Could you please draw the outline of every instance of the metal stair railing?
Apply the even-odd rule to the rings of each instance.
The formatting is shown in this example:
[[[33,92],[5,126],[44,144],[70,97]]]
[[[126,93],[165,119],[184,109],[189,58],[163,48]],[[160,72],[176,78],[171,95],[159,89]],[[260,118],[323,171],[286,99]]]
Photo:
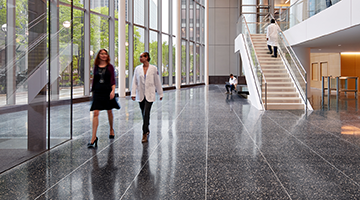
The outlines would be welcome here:
[[[257,55],[255,49],[253,42],[251,38],[251,32],[244,16],[242,14],[240,17],[242,26],[241,33],[243,34],[245,41],[247,53],[251,66],[251,70],[252,72],[253,78],[255,81],[256,89],[262,105],[264,105],[266,111],[267,107],[267,83],[264,75],[261,69],[259,60]],[[265,97],[264,96],[264,101],[263,103],[262,97],[263,85],[264,87],[264,91]]]
[[[284,62],[285,66],[289,72],[290,76],[295,84],[295,85],[299,92],[300,96],[305,104],[307,110],[308,105],[307,94],[307,73],[303,66],[294,52],[292,48],[286,38],[284,34],[281,30],[277,22],[274,23],[279,27],[278,49],[278,53],[282,58]],[[263,19],[265,20],[274,19],[274,17],[273,16],[269,14],[268,16]],[[266,28],[268,23],[270,22],[261,22],[265,25],[260,27],[265,28]]]

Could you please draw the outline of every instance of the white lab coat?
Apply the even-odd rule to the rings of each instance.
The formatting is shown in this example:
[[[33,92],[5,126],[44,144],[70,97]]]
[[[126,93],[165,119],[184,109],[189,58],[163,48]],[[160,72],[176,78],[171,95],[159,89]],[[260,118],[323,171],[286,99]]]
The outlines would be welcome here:
[[[138,65],[135,69],[132,83],[131,96],[134,97],[136,96],[136,100],[140,102],[143,101],[145,95],[148,102],[154,102],[156,94],[155,95],[156,90],[158,94],[162,99],[163,95],[163,91],[158,71],[156,67],[150,64],[146,74],[146,79],[144,75],[143,65]]]
[[[267,28],[267,33],[266,38],[268,38],[267,43],[268,45],[273,46],[278,46],[278,34],[279,30],[278,26],[275,23],[271,23]]]
[[[232,85],[233,84],[236,88],[237,83],[237,79],[235,77],[231,78],[233,79],[229,78],[229,84]]]

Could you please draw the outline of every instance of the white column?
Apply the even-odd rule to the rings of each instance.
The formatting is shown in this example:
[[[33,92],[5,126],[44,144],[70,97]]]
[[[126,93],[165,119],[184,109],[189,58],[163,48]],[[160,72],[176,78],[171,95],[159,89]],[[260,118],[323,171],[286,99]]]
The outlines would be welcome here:
[[[178,27],[176,33],[176,64],[175,68],[176,72],[176,89],[180,89],[181,87],[181,0],[176,0],[177,5],[176,16],[176,26]]]
[[[126,87],[126,76],[125,71],[126,71],[125,67],[126,63],[126,56],[125,58],[126,50],[125,46],[126,38],[126,26],[125,19],[126,21],[125,14],[125,9],[126,3],[125,5],[125,0],[119,0],[118,25],[118,40],[119,38],[118,55],[119,62],[118,71],[118,84],[119,82],[118,88],[119,92],[118,90],[119,97],[125,97],[126,95],[125,91]]]
[[[205,33],[205,56],[204,54],[205,60],[205,67],[204,65],[205,71],[204,77],[205,81],[205,85],[209,85],[209,50],[209,0],[205,0],[205,31],[204,29]]]

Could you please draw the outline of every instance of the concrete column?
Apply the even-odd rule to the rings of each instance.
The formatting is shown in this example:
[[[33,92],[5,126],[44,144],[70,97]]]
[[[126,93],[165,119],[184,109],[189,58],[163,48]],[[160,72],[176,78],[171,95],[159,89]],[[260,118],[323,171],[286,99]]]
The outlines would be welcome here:
[[[125,67],[126,63],[126,49],[125,45],[126,39],[126,24],[125,22],[126,18],[125,13],[126,7],[125,9],[126,4],[126,0],[119,0],[118,24],[118,40],[119,38],[118,55],[119,62],[118,71],[118,91],[119,97],[125,97],[126,95],[126,91],[125,93],[126,87],[126,73],[125,75],[126,69]]]

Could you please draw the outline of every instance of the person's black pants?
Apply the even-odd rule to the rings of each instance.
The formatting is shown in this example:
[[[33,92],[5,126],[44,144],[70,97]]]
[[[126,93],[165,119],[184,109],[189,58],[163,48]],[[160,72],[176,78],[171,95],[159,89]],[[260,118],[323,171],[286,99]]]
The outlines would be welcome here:
[[[234,85],[229,85],[227,84],[225,86],[228,93],[229,91],[229,86],[230,88],[230,92],[233,92],[231,91],[235,89]]]
[[[143,124],[142,131],[143,129],[143,134],[147,134],[145,133],[150,132],[149,129],[149,124],[151,107],[153,102],[148,102],[144,96],[144,100],[140,102],[139,103],[143,120]]]
[[[277,46],[274,46],[274,56],[277,57]],[[267,45],[270,52],[271,55],[273,53],[272,46],[268,45]]]

